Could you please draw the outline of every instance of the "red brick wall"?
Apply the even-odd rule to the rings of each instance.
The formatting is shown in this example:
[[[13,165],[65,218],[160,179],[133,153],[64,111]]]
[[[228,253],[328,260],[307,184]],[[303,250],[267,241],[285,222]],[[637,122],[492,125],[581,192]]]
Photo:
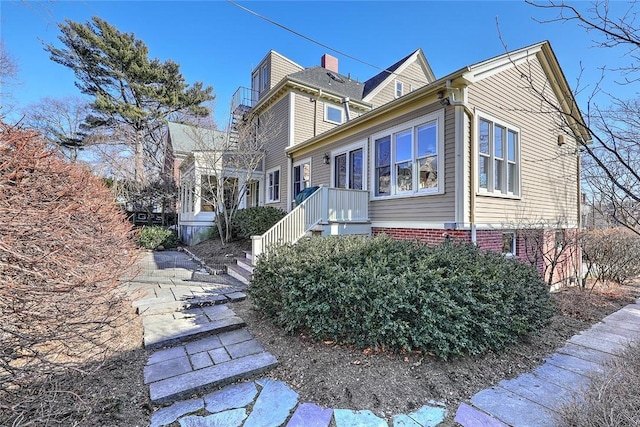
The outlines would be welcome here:
[[[395,239],[415,240],[432,245],[442,244],[446,238],[471,242],[471,231],[465,230],[422,229],[404,228],[372,227],[372,235],[385,234]],[[517,258],[527,263],[536,262],[536,267],[542,276],[546,273],[545,260],[542,254],[542,248],[532,248],[532,242],[539,243],[542,238],[536,237],[525,239],[524,233],[516,233],[516,250]],[[479,248],[500,253],[502,252],[503,238],[503,230],[476,230],[476,243]],[[579,259],[579,251],[576,255],[575,248],[570,254],[562,258],[554,273],[554,280],[564,280],[576,274],[575,267]],[[545,251],[551,245],[555,245],[555,231],[529,230],[525,233],[530,236],[535,236],[531,233],[544,233]],[[569,238],[574,236],[577,230],[566,230],[564,235]]]

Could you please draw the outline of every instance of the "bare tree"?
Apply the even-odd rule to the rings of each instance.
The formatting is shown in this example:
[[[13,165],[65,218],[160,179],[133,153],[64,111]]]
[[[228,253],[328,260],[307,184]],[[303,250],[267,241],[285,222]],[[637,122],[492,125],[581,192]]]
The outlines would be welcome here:
[[[232,221],[243,199],[246,195],[252,183],[258,182],[264,173],[263,162],[269,144],[278,133],[282,125],[274,117],[270,112],[257,116],[244,117],[232,130],[222,133],[215,133],[199,128],[193,128],[190,135],[196,143],[196,148],[191,159],[193,163],[192,173],[184,176],[180,183],[182,187],[190,188],[201,201],[201,205],[215,214],[215,221],[222,243],[228,242],[232,236]],[[213,135],[219,135],[214,140]]]
[[[9,88],[17,83],[16,82],[18,71],[18,67],[16,61],[7,51],[2,40],[0,40],[0,118],[5,117],[13,107],[14,100]]]
[[[56,148],[63,152],[71,162],[75,162],[79,150],[84,149],[85,143],[86,129],[83,128],[84,119],[89,113],[91,109],[88,103],[79,97],[69,97],[58,99],[46,97],[39,102],[28,106],[24,110],[24,122],[26,126],[40,132],[42,136]]]
[[[566,110],[559,108],[557,101],[545,88],[537,87],[533,79],[529,79],[530,89],[537,93],[546,109],[562,117],[561,127],[567,132],[576,129],[589,137],[579,142],[587,158],[585,159],[586,171],[585,178],[587,186],[601,199],[617,223],[640,235],[640,102],[637,98],[638,92],[635,85],[640,79],[640,25],[635,21],[640,10],[637,2],[611,4],[607,1],[596,1],[583,10],[579,8],[584,4],[552,0],[545,2],[526,1],[537,8],[556,10],[558,15],[553,19],[540,21],[547,24],[556,23],[573,23],[583,28],[591,36],[595,47],[606,49],[618,49],[623,51],[630,64],[612,68],[603,64],[601,68],[602,78],[614,75],[616,83],[625,87],[627,93],[632,93],[628,100],[604,91],[601,80],[594,84],[587,99],[584,120],[577,108]],[[575,95],[583,90],[578,79]],[[566,93],[566,98],[574,94]]]

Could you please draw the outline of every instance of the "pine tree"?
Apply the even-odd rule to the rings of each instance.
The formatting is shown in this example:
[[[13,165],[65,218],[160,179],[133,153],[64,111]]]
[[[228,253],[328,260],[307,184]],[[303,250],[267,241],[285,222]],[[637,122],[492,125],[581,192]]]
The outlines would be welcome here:
[[[62,33],[58,38],[66,46],[60,49],[50,44],[45,44],[45,50],[49,52],[52,60],[73,70],[77,79],[76,84],[81,92],[92,97],[93,114],[87,118],[87,126],[117,129],[131,135],[129,143],[135,154],[135,182],[140,184],[146,182],[145,168],[154,162],[161,162],[164,147],[157,135],[160,128],[172,114],[180,112],[198,116],[205,116],[211,113],[203,103],[214,99],[211,86],[205,88],[200,81],[189,86],[180,72],[179,65],[171,60],[150,59],[148,49],[144,42],[135,38],[134,33],[124,33],[100,18],[94,16],[91,22],[79,23],[68,20],[58,25]]]

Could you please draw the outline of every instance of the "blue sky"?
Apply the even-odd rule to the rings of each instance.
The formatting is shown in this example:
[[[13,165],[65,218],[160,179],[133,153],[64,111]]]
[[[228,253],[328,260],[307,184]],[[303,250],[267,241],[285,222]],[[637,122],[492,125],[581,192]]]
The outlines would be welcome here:
[[[18,110],[45,97],[61,97],[78,94],[71,71],[49,59],[41,42],[61,44],[56,38],[60,34],[57,24],[67,19],[84,22],[95,16],[101,17],[122,31],[132,33],[148,45],[151,57],[176,60],[188,82],[201,81],[213,87],[216,95],[215,118],[220,127],[225,127],[232,93],[240,86],[250,86],[250,71],[271,48],[305,67],[319,65],[322,54],[329,53],[339,58],[339,72],[365,81],[379,70],[321,47],[256,17],[226,1],[95,1],[87,0],[42,2],[2,1],[0,5],[1,36],[9,53],[18,63],[20,85],[12,89]],[[550,41],[570,85],[574,86],[582,65],[586,70],[582,80],[593,85],[599,76],[597,68],[605,64],[612,66],[624,63],[623,51],[592,48],[591,36],[573,24],[541,24],[535,21],[552,17],[551,12],[515,1],[413,1],[409,2],[363,1],[336,2],[328,1],[240,1],[242,5],[296,31],[367,63],[385,68],[418,48],[422,48],[437,78],[465,66],[505,52],[498,34],[497,18],[503,40],[510,50],[545,40]],[[590,3],[577,2],[578,7],[585,9]],[[578,100],[584,109],[585,97],[581,95]],[[608,86],[611,91],[619,90],[614,86]]]

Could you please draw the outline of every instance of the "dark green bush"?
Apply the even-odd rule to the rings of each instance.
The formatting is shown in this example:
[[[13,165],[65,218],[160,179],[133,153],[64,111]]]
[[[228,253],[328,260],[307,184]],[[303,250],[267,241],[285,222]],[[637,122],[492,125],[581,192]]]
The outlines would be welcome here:
[[[283,210],[272,207],[253,207],[237,211],[232,221],[232,227],[234,236],[241,238],[249,238],[254,235],[262,235],[287,214]]]
[[[138,239],[139,245],[145,248],[153,250],[158,248],[159,246],[163,246],[164,248],[175,247],[178,240],[176,232],[167,228],[158,226],[152,226],[148,227],[143,227],[140,231]]]
[[[475,354],[498,349],[546,325],[554,311],[553,303],[544,283],[534,269],[518,261],[506,259],[499,254],[482,252],[471,244],[451,243],[433,247],[418,243],[381,237],[372,238],[338,237],[304,239],[295,245],[281,246],[261,257],[255,270],[249,291],[259,309],[288,332],[304,331],[316,339],[331,340],[363,347],[384,347],[396,350],[409,349],[430,352],[444,359],[457,355]]]

